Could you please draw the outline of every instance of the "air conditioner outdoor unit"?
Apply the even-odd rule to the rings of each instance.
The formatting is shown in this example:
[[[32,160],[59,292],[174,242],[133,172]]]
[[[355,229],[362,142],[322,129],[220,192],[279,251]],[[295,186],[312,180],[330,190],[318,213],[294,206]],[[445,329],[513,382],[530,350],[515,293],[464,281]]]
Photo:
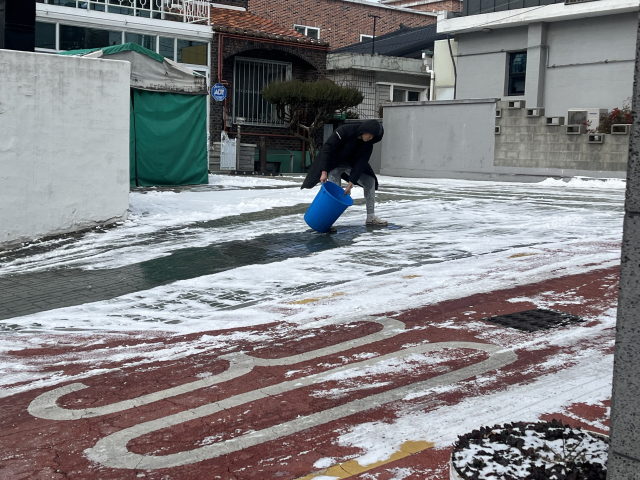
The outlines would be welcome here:
[[[567,120],[566,125],[581,125],[586,124],[589,130],[598,128],[601,114],[608,114],[608,109],[590,108],[577,108],[568,110]]]

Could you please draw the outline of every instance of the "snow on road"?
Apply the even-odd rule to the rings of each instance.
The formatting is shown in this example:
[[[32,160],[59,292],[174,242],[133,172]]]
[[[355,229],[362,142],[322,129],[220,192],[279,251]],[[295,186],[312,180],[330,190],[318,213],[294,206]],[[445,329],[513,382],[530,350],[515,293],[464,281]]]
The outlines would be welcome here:
[[[48,330],[60,327],[132,332],[141,328],[186,332],[253,325],[284,320],[301,324],[318,317],[333,318],[398,310],[618,264],[622,230],[624,182],[615,180],[603,181],[572,180],[569,184],[550,179],[538,184],[478,182],[455,180],[382,178],[377,213],[390,221],[391,229],[364,230],[364,205],[353,206],[338,220],[338,227],[344,227],[351,240],[347,245],[302,257],[295,257],[268,264],[253,264],[218,273],[180,281],[106,301],[55,310],[13,319],[14,324]],[[273,189],[281,180],[242,178],[215,180],[224,183],[224,189],[173,192],[131,193],[131,221],[104,233],[90,233],[73,242],[31,256],[27,255],[0,263],[0,275],[62,266],[81,268],[106,269],[135,264],[182,249],[250,239],[269,234],[283,235],[308,230],[300,213],[223,226],[209,226],[195,221],[311,202],[316,191],[300,190],[293,180]],[[160,235],[168,226],[181,228],[179,233]],[[309,242],[315,241],[317,234],[309,232]],[[356,198],[363,194],[358,188]]]
[[[536,184],[388,178],[382,177],[377,214],[390,221],[390,229],[364,229],[364,205],[352,206],[338,222],[338,235],[349,235],[350,241],[329,250],[266,264],[251,264],[215,274],[180,281],[106,301],[38,313],[9,320],[12,324],[47,333],[24,340],[18,335],[0,336],[0,353],[53,343],[58,327],[117,333],[156,330],[182,334],[281,322],[299,330],[359,316],[398,311],[481,293],[619,265],[625,183],[619,180],[595,181],[576,179],[568,183],[552,179]],[[299,179],[282,180],[212,176],[209,187],[131,193],[130,219],[116,228],[87,234],[72,240],[58,240],[25,248],[17,255],[0,255],[0,275],[39,271],[52,268],[110,269],[172,254],[177,250],[280,234],[307,232],[302,210],[291,214],[285,208],[308,205],[317,191],[299,190]],[[449,444],[473,422],[498,423],[512,414],[527,420],[576,400],[595,403],[609,396],[612,356],[589,351],[571,368],[504,391],[426,413],[405,414],[392,424],[367,423],[352,428],[341,437],[341,444],[361,447],[373,462],[391,453],[404,441],[414,438],[416,430],[429,426],[430,437],[440,445]],[[14,358],[1,363],[3,384],[26,382],[10,393],[67,381],[66,377],[31,371]],[[206,223],[254,212],[265,212],[264,218],[227,224]],[[614,312],[607,312],[596,330],[579,335],[599,335],[614,324]],[[191,355],[196,344],[167,348],[169,358]],[[549,384],[564,386],[553,399],[544,397]],[[129,352],[103,353],[145,358],[144,348]],[[553,298],[537,298],[541,306],[553,305]],[[147,361],[154,361],[163,351],[153,350]],[[208,346],[217,348],[225,342],[221,337]],[[355,198],[362,199],[362,190],[356,189]],[[585,384],[579,380],[588,377],[594,381]],[[310,242],[318,235],[308,232]],[[499,413],[491,406],[501,404]]]

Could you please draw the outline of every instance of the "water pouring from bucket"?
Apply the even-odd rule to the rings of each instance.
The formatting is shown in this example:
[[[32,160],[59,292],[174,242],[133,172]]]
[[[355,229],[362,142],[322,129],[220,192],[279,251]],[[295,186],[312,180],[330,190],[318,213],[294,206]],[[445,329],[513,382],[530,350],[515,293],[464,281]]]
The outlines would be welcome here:
[[[305,214],[304,220],[311,228],[320,233],[324,233],[328,232],[330,228],[346,209],[354,203],[353,199],[349,194],[345,195],[345,190],[340,186],[334,183],[328,181],[321,184],[321,188]]]

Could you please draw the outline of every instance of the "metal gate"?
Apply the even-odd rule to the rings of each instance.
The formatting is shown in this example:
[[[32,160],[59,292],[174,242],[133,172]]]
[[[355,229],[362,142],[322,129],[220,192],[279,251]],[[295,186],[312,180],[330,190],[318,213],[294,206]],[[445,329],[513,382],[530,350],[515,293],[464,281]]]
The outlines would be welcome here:
[[[236,139],[230,139],[224,130],[221,134],[221,145],[220,170],[236,170]]]

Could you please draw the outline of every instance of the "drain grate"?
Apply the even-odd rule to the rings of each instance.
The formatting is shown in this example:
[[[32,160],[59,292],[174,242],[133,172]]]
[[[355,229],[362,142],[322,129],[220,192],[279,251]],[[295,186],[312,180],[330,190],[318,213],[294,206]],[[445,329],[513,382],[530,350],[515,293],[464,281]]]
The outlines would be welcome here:
[[[534,332],[542,330],[548,330],[582,322],[584,322],[583,318],[572,314],[554,310],[544,309],[535,309],[504,315],[484,318],[483,320],[500,325],[505,327],[512,328],[527,332]]]

